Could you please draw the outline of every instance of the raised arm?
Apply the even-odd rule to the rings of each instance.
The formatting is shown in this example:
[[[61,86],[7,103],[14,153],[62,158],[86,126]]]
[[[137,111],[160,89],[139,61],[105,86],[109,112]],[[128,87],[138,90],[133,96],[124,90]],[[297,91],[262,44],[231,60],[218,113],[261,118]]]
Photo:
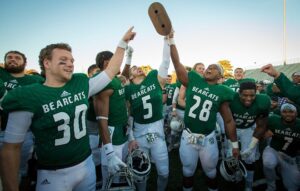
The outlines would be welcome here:
[[[164,87],[166,83],[166,79],[168,74],[168,72],[170,61],[170,46],[169,46],[167,38],[165,36],[164,41],[163,52],[163,56],[162,61],[159,67],[158,74],[158,80],[160,83],[161,87]]]
[[[126,50],[126,57],[125,66],[122,72],[122,75],[126,77],[128,80],[129,78],[129,73],[131,65],[132,58],[133,52],[134,51],[132,47],[130,46],[128,46]]]
[[[111,79],[118,73],[123,60],[125,49],[127,48],[129,41],[133,39],[137,33],[133,32],[133,27],[131,27],[125,34],[122,39],[118,45],[118,46],[106,69],[104,70],[108,75]]]
[[[274,77],[274,81],[280,90],[280,91],[284,96],[297,103],[298,104],[300,104],[300,86],[295,86],[284,74],[279,72],[274,68],[272,64],[270,64],[263,66],[261,69],[262,72],[266,73],[271,76]]]
[[[178,52],[175,44],[174,37],[174,33],[171,33],[169,36],[169,42],[171,50],[171,57],[176,73],[177,76],[180,82],[186,87],[188,86],[188,76],[187,72],[185,68],[180,62],[180,60]]]
[[[114,77],[118,73],[123,60],[125,50],[128,46],[128,42],[133,39],[136,33],[132,31],[134,27],[131,27],[125,34],[121,41],[120,42],[106,69],[98,75],[93,78],[92,77],[89,81],[89,97],[101,91]]]

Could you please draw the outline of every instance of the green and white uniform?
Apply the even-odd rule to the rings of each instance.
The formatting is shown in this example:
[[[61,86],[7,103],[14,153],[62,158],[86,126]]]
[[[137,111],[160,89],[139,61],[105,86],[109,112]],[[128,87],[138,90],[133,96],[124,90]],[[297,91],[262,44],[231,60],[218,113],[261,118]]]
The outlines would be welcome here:
[[[13,76],[3,68],[0,68],[0,78],[2,81],[4,86],[4,90],[6,90],[6,92],[10,91],[18,87],[22,87],[28,85],[36,83],[41,83],[45,80],[40,76],[36,75],[25,75],[22,77],[15,77]],[[28,131],[25,139],[21,149],[21,155],[20,172],[21,176],[26,176],[27,172],[27,162],[28,160],[31,156],[33,149],[33,137],[32,132]],[[2,112],[2,108],[0,111],[1,118],[0,142],[0,148],[3,141],[3,136],[1,136],[2,133],[3,135],[6,128],[8,117],[7,113]]]
[[[36,152],[40,168],[45,169],[58,169],[63,168],[77,164],[86,159],[91,153],[89,146],[88,137],[86,133],[86,123],[85,119],[88,106],[88,91],[89,93],[88,79],[85,75],[75,74],[69,82],[64,86],[60,88],[54,88],[45,86],[42,84],[36,83],[23,88],[18,88],[10,92],[5,98],[3,102],[3,107],[5,112],[22,111],[27,111],[33,113],[31,126],[30,127],[35,137]]]
[[[131,114],[134,119],[134,123],[133,134],[141,149],[151,155],[151,159],[155,162],[158,175],[163,176],[167,176],[169,173],[169,166],[168,153],[166,145],[164,132],[163,128],[162,103],[162,89],[158,80],[158,74],[157,70],[152,70],[140,84],[134,84],[132,83],[125,87],[126,99],[129,101],[130,105]]]
[[[144,80],[141,84],[134,84],[132,83],[126,86],[126,99],[129,101],[130,105],[131,112],[130,112],[133,117],[135,122],[142,124],[146,124],[154,122],[159,120],[163,118],[162,115],[162,90],[157,78],[157,70],[152,70]]]
[[[245,107],[243,103],[241,102],[240,97],[238,93],[236,93],[233,100],[230,104],[230,108],[235,122],[236,124],[238,141],[239,140],[241,144],[241,152],[245,151],[248,147],[252,139],[253,133],[256,126],[256,119],[259,117],[266,117],[268,116],[271,104],[270,98],[267,95],[263,94],[257,94],[255,99],[250,107]],[[244,159],[246,163],[250,164],[254,162],[256,158],[256,152],[255,152],[257,148],[254,148],[252,154],[246,159]],[[232,148],[230,143],[229,145],[228,143],[228,151],[227,149],[228,155],[231,155]]]
[[[222,85],[211,85],[206,82],[205,79],[195,72],[192,71],[188,73],[189,80],[189,84],[187,88],[186,95],[186,106],[184,120],[187,128],[189,128],[192,133],[195,133],[207,135],[211,133],[211,132],[215,130],[216,120],[216,114],[219,110],[220,106],[223,102],[232,101],[234,92],[227,87]]]
[[[109,103],[108,126],[108,130],[109,128],[111,142],[113,146],[113,149],[117,157],[123,161],[125,161],[126,157],[128,153],[128,136],[126,135],[127,129],[127,123],[128,119],[126,102],[125,95],[125,90],[124,86],[121,81],[118,77],[114,77],[112,81],[103,89],[103,91],[108,90],[113,90],[113,94],[109,98]],[[101,158],[103,182],[103,185],[105,185],[109,176],[108,172],[107,161],[107,156],[104,149],[102,149]]]
[[[272,139],[269,147],[268,145],[263,152],[263,157],[264,173],[267,180],[268,188],[276,189],[276,180],[277,174],[275,170],[277,166],[280,166],[279,170],[281,174],[285,188],[288,190],[300,190],[300,171],[299,162],[300,158],[299,154],[300,150],[300,119],[296,119],[295,124],[287,125],[282,122],[281,116],[276,115],[272,115],[268,117],[268,127],[273,133]]]
[[[273,115],[268,117],[268,127],[273,133],[272,139],[270,145],[271,147],[277,151],[283,152],[284,153],[294,158],[297,154],[297,152],[300,152],[300,119],[298,118],[297,117],[296,122],[293,126],[287,125],[282,123],[281,117],[277,115]]]
[[[231,101],[233,98],[234,92],[229,88],[225,86],[217,84],[212,85],[208,84],[204,78],[194,71],[188,72],[188,84],[186,92],[186,104],[184,120],[185,125],[188,130],[184,130],[182,134],[180,148],[180,156],[183,167],[183,174],[185,177],[189,177],[193,176],[196,169],[199,157],[205,174],[211,179],[216,177],[216,168],[219,155],[215,133],[216,121],[217,121],[216,116],[223,102]],[[190,138],[192,137],[196,138],[196,141]]]
[[[255,80],[251,78],[244,78],[240,80],[237,80],[235,79],[230,78],[228,79],[222,84],[229,87],[234,91],[237,92],[239,91],[240,84],[244,82],[254,82],[255,84]]]
[[[167,97],[167,106],[168,106],[172,105],[173,95],[176,87],[176,83],[172,83],[174,84],[168,84],[166,85]]]
[[[13,76],[3,68],[0,67],[0,79],[2,80],[5,87],[7,91],[9,91],[18,87],[21,87],[35,83],[41,83],[45,80],[40,76],[36,75],[25,75],[22,77],[15,77]],[[4,130],[5,130],[6,125],[7,121],[7,117],[8,117],[5,113],[1,113],[1,129]]]
[[[271,105],[270,99],[267,95],[261,94],[257,94],[255,99],[250,107],[245,107],[241,101],[238,93],[236,93],[233,100],[230,104],[230,108],[232,112],[236,125],[236,128],[241,129],[245,129],[253,126],[255,123],[256,118],[262,115],[263,116],[268,116],[268,115],[270,108],[270,103]]]
[[[114,129],[112,133],[112,144],[115,145],[120,145],[126,142],[127,140],[126,129],[128,117],[127,112],[126,102],[125,95],[125,90],[124,86],[121,82],[117,77],[115,77],[108,86],[105,87],[103,91],[110,89],[114,90],[113,94],[110,96],[109,103],[109,108],[108,125]]]

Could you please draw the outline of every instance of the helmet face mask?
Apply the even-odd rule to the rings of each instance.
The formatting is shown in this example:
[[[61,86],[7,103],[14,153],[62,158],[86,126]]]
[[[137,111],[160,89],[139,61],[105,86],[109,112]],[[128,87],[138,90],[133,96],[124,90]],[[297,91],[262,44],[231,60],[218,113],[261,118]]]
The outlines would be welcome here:
[[[247,175],[247,171],[245,167],[241,161],[234,158],[235,157],[230,157],[223,160],[222,161],[220,167],[220,172],[222,176],[226,181],[233,182],[239,182],[243,180]]]
[[[116,173],[109,176],[107,181],[106,184],[102,190],[103,191],[120,191],[118,190],[127,191],[134,191],[136,190],[133,179],[133,176],[127,167],[125,167]],[[127,183],[127,185],[117,186],[113,186],[113,181],[117,178],[123,182],[123,181]]]
[[[136,149],[129,153],[126,160],[127,165],[129,170],[133,176],[133,180],[136,182],[142,182],[146,181],[151,170],[151,163],[149,155],[145,152],[139,149]]]

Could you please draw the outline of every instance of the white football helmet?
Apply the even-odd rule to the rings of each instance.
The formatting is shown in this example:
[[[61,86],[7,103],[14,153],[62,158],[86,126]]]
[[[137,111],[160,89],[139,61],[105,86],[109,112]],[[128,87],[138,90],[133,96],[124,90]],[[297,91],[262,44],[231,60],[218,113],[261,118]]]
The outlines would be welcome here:
[[[230,157],[223,160],[222,161],[220,167],[220,172],[222,176],[226,181],[233,182],[239,182],[243,180],[247,175],[247,171],[245,167],[241,161],[233,157]]]
[[[126,160],[127,165],[129,170],[133,176],[133,180],[136,182],[142,182],[146,181],[151,170],[151,163],[149,155],[145,152],[139,149],[136,149],[129,153]]]
[[[184,126],[183,121],[181,120],[176,116],[177,117],[172,117],[171,121],[170,122],[170,126],[171,130],[175,131],[176,132],[181,132],[183,130]]]
[[[106,184],[102,190],[103,191],[121,191],[119,190],[126,191],[134,191],[136,190],[133,179],[133,176],[127,167],[126,167],[116,173],[109,176],[107,181]],[[117,178],[123,183],[117,186],[113,186],[113,181]]]

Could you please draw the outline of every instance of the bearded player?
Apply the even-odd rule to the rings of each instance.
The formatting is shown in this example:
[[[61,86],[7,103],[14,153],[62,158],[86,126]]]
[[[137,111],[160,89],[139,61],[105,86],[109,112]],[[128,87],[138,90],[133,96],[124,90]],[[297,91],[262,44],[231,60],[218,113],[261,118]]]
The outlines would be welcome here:
[[[10,51],[5,54],[4,59],[4,68],[0,68],[0,78],[3,82],[6,92],[10,91],[16,88],[36,83],[41,83],[45,80],[41,76],[37,75],[29,75],[25,74],[25,69],[27,64],[27,60],[26,56],[22,52],[16,51]],[[27,162],[31,155],[33,151],[33,136],[31,131],[26,132],[26,137],[22,146],[21,152],[20,175],[22,177],[22,181],[27,175]],[[1,119],[0,142],[0,148],[3,141],[4,130],[5,132],[8,117],[7,113],[3,113],[1,108]]]

